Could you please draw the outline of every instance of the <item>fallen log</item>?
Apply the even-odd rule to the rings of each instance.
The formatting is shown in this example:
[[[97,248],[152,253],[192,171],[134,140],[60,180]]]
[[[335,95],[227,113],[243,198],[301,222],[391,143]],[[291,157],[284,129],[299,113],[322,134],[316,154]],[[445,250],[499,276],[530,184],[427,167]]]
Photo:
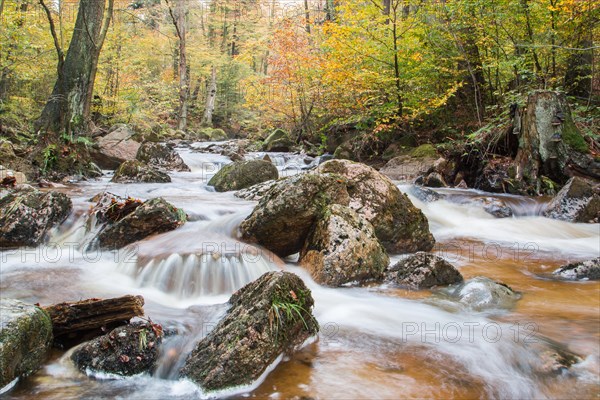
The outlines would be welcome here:
[[[54,340],[55,345],[62,347],[71,346],[104,334],[111,329],[127,323],[134,317],[144,315],[144,300],[142,296],[127,295],[122,297],[109,299],[89,299],[72,303],[66,302],[49,306],[43,308],[49,314],[52,321]]]

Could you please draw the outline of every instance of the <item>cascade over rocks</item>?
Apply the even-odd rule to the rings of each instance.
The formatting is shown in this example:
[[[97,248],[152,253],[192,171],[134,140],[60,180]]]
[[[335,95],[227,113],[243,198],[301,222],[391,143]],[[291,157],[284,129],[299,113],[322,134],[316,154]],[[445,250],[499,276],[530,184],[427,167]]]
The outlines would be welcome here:
[[[567,183],[547,206],[544,212],[545,217],[572,222],[594,222],[598,223],[600,220],[600,196],[594,190],[590,184],[581,178],[575,177],[570,179]]]
[[[107,334],[94,339],[79,346],[72,354],[71,358],[79,370],[85,373],[101,372],[123,376],[128,376],[153,372],[156,368],[159,355],[159,347],[163,335],[162,328],[158,325],[147,322],[137,322],[116,328]]]
[[[211,179],[207,185],[214,186],[216,190],[220,192],[244,189],[256,184],[271,180],[278,179],[279,176],[277,168],[270,162],[262,160],[251,160],[247,161],[237,161],[226,165],[219,170]]]
[[[429,288],[436,286],[453,284],[463,281],[463,277],[455,267],[440,257],[430,253],[418,252],[401,260],[386,271],[385,281],[414,290]]]
[[[184,171],[189,172],[190,168],[185,163],[179,154],[173,149],[165,143],[160,143],[144,142],[137,151],[136,159],[154,168],[169,171]]]
[[[252,385],[282,354],[290,354],[308,339],[318,333],[318,324],[312,314],[313,300],[310,291],[299,277],[289,272],[278,271],[267,273],[234,293],[228,302],[231,306],[226,315],[208,335],[200,341],[188,357],[180,375],[195,382],[207,391],[212,392],[235,387]]]
[[[53,191],[43,192],[26,185],[21,189],[9,190],[6,195],[0,197],[0,248],[27,246],[35,246],[43,242],[48,231],[62,223],[68,216],[72,209],[72,203],[69,197],[62,193]]]
[[[37,306],[27,304],[15,299],[0,298],[0,389],[7,385],[16,378],[30,375],[41,367],[50,353],[52,341],[52,326],[50,318],[47,313]]]
[[[122,163],[115,172],[111,182],[120,183],[167,183],[172,181],[169,175],[157,169],[137,160],[130,160]]]
[[[358,214],[350,208],[335,204],[326,208],[325,214],[316,224],[309,236],[300,254],[299,263],[307,268],[317,283],[329,286],[338,286],[349,283],[381,279],[389,263],[389,258],[377,238],[373,227],[364,216]]]
[[[186,215],[182,210],[175,207],[161,198],[153,198],[136,207],[134,211],[119,219],[113,223],[107,223],[96,237],[98,245],[102,248],[114,249],[118,249],[152,235],[167,232],[176,229],[185,223],[187,219]]]

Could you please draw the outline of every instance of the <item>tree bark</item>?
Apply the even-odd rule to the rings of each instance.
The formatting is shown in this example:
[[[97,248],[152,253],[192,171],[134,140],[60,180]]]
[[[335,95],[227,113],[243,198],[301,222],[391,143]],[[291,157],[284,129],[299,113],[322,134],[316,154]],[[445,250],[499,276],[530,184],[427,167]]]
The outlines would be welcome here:
[[[166,2],[169,7],[169,12],[173,23],[175,27],[179,45],[178,64],[179,86],[179,99],[178,122],[178,129],[183,130],[187,128],[188,105],[189,95],[189,74],[187,62],[186,35],[187,37],[186,10],[186,0],[177,0],[175,11],[171,8],[168,0]]]
[[[114,0],[97,0],[93,1],[80,1],[79,9],[71,42],[63,63],[60,58],[60,47],[57,43],[59,54],[58,76],[52,93],[44,108],[40,117],[36,123],[36,132],[40,134],[49,133],[57,135],[64,133],[71,135],[83,133],[88,129],[90,121],[90,111],[94,84],[99,56],[109,27],[112,15]],[[55,45],[57,42],[57,36],[51,23]]]
[[[517,167],[516,178],[536,187],[538,192],[540,188],[540,180],[543,175],[558,183],[564,183],[571,176],[574,169],[586,169],[592,161],[588,154],[588,146],[572,119],[571,112],[564,94],[548,91],[538,91],[529,95],[526,107],[516,115],[519,122],[515,127],[520,127],[519,148],[515,161]]]
[[[134,317],[144,315],[144,300],[142,296],[134,296],[128,295],[123,297],[108,299],[91,299],[70,303],[62,303],[44,307],[44,310],[48,312],[52,321],[55,343],[67,343],[71,344],[107,333],[102,330],[115,324],[120,325],[127,322]]]
[[[217,92],[217,76],[216,67],[212,65],[211,78],[208,87],[206,100],[204,114],[202,122],[203,125],[212,126],[212,119],[215,107],[216,98]]]

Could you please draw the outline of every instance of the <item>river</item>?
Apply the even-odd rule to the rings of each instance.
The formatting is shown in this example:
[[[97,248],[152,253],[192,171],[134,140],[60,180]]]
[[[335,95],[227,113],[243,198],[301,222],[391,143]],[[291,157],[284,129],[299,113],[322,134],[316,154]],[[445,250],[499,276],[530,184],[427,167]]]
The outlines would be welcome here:
[[[318,340],[280,363],[266,378],[243,393],[232,393],[231,397],[280,399],[294,398],[352,399],[361,398],[600,398],[600,282],[566,282],[550,279],[551,271],[568,262],[593,258],[600,254],[600,228],[598,224],[575,224],[539,217],[546,199],[499,195],[516,212],[513,218],[497,219],[464,199],[484,194],[473,190],[440,189],[449,198],[426,204],[409,195],[414,204],[424,211],[437,242],[434,252],[455,264],[466,279],[483,275],[509,285],[523,296],[512,309],[477,311],[450,302],[435,291],[414,292],[381,285],[359,288],[327,288],[317,285],[303,269],[296,265],[294,257],[282,260],[267,251],[237,241],[237,226],[257,204],[226,193],[215,193],[206,183],[229,158],[182,147],[179,152],[193,171],[171,173],[172,184],[112,184],[109,175],[100,180],[75,184],[63,189],[74,201],[74,212],[64,224],[51,233],[50,244],[38,248],[0,252],[0,288],[2,295],[44,305],[70,300],[136,294],[144,295],[146,315],[178,334],[165,339],[158,370],[152,375],[113,380],[103,376],[88,377],[75,370],[64,353],[57,350],[44,368],[3,395],[11,399],[126,398],[152,399],[206,397],[195,385],[177,379],[177,371],[194,344],[206,334],[226,311],[226,302],[232,292],[270,270],[284,269],[298,274],[311,289],[315,300],[314,313],[322,328]],[[86,233],[84,215],[92,204],[88,199],[103,191],[144,199],[161,196],[187,212],[190,221],[180,229],[145,240],[124,252],[96,252],[87,247],[92,234]],[[569,374],[549,375],[540,371],[540,342],[552,342],[582,356],[583,361],[573,366]],[[282,175],[298,173],[311,165],[294,155],[275,154],[271,157]],[[400,190],[408,193],[410,185],[398,182]],[[391,254],[393,263],[400,256]],[[257,152],[247,157],[263,156]]]

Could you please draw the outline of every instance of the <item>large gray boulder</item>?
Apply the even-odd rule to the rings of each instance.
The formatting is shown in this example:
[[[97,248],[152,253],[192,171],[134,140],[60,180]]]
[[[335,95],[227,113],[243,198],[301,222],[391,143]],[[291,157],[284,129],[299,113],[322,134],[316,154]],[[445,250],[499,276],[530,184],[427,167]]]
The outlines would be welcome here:
[[[165,143],[144,142],[137,151],[136,159],[154,168],[169,171],[190,171],[190,169],[177,152]]]
[[[152,235],[167,232],[175,229],[186,223],[187,217],[183,210],[177,208],[161,198],[153,198],[134,208],[134,210],[115,222],[108,222],[99,233],[96,238],[98,244],[101,248],[118,249]]]
[[[317,283],[329,286],[338,286],[355,282],[359,283],[382,279],[384,270],[388,267],[389,258],[385,250],[378,240],[373,227],[364,216],[358,214],[350,208],[339,205],[332,205],[326,209],[325,214],[322,219],[318,221],[308,238],[300,254],[299,263],[307,268]]]
[[[141,144],[134,140],[135,133],[126,125],[121,124],[113,126],[108,134],[98,139],[96,146],[90,152],[95,163],[102,168],[109,169],[115,169],[125,161],[135,159]]]
[[[27,376],[39,369],[49,355],[53,338],[52,333],[52,323],[48,314],[40,308],[14,299],[2,298],[0,302],[0,389],[12,382],[15,378]]]
[[[553,275],[560,278],[568,280],[600,280],[600,257],[594,259],[567,264],[562,266],[553,272]]]
[[[548,205],[544,212],[545,217],[572,222],[599,222],[600,216],[600,196],[595,192],[590,184],[581,178],[572,177]]]
[[[251,242],[256,242],[282,257],[296,253],[300,251],[307,237],[315,223],[323,216],[328,205],[333,204],[348,205],[349,199],[344,178],[336,175],[307,173],[278,181],[261,199],[253,211],[242,223],[240,227],[242,238]]]
[[[365,217],[374,226],[376,235],[388,251],[396,253],[409,253],[417,251],[427,251],[433,248],[435,241],[429,229],[428,222],[424,214],[412,204],[407,195],[403,194],[387,177],[367,165],[346,160],[331,160],[320,165],[316,170],[316,174],[334,174],[344,177],[347,182],[346,189],[350,197],[349,207]]]
[[[159,346],[162,340],[163,333],[160,325],[144,322],[137,322],[119,327],[104,335],[83,344],[76,349],[71,356],[77,368],[84,373],[108,373],[123,376],[130,376],[145,373],[150,373],[155,370],[159,356]]]
[[[63,222],[68,216],[72,209],[72,202],[68,196],[59,192],[41,192],[29,186],[21,190],[11,190],[4,196],[0,197],[0,248],[27,246],[36,246],[44,240],[48,231]]]
[[[442,286],[462,282],[463,278],[459,271],[452,265],[440,257],[433,254],[422,252],[418,252],[401,260],[386,271],[386,281],[394,284],[414,290],[429,288],[436,286]]]
[[[171,182],[171,177],[167,174],[138,160],[130,160],[122,163],[115,172],[111,182],[118,183],[167,183]]]
[[[247,188],[256,184],[275,179],[279,177],[277,168],[270,162],[262,160],[251,160],[247,161],[237,161],[223,166],[211,179],[207,184],[214,187],[216,191],[221,192],[237,190]]]
[[[213,392],[236,387],[252,385],[282,354],[289,354],[311,337],[318,333],[318,324],[312,314],[313,300],[310,291],[299,277],[292,273],[279,271],[264,274],[260,278],[237,291],[229,300],[230,308],[225,316],[217,325],[196,347],[188,357],[182,370],[181,375],[195,382],[208,392]]]
[[[262,182],[251,186],[247,188],[239,190],[234,193],[234,196],[245,200],[254,201],[259,201],[272,187],[276,185],[277,180],[270,180],[268,181]]]

